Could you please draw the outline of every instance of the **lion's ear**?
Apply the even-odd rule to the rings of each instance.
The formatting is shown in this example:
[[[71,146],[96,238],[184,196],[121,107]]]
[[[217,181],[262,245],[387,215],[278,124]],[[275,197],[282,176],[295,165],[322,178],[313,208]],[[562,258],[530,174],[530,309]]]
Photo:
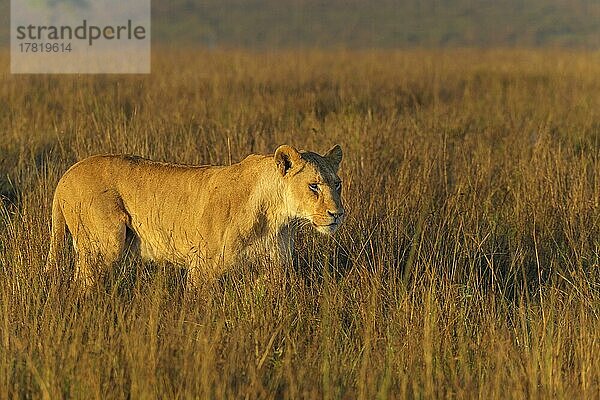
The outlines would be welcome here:
[[[284,176],[293,168],[300,162],[301,158],[300,153],[294,148],[288,145],[280,145],[276,150],[274,155],[274,159],[277,166],[282,176]]]
[[[342,159],[343,153],[340,145],[337,144],[331,148],[324,156],[331,164],[337,172],[339,168]]]

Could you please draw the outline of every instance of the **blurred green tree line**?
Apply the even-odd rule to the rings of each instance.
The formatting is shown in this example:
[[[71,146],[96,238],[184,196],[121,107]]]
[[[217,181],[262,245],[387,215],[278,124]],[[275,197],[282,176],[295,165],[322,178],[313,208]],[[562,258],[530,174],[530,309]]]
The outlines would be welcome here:
[[[153,41],[160,43],[209,46],[274,48],[281,47],[338,47],[353,48],[442,47],[446,46],[457,47],[537,47],[544,46],[594,48],[600,48],[600,1],[594,0],[326,0],[152,0],[153,24],[152,29]],[[0,42],[8,43],[9,0],[0,0],[0,33]]]

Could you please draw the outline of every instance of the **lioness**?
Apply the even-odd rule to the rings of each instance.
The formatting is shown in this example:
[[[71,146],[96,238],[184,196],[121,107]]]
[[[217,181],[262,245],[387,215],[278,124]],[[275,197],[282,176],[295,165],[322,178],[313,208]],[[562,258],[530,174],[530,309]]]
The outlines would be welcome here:
[[[299,151],[289,145],[282,145],[271,155],[251,155],[231,166],[193,166],[156,162],[134,156],[116,155],[102,155],[89,157],[71,167],[58,182],[52,205],[52,229],[46,273],[57,269],[57,258],[64,243],[66,228],[70,231],[77,256],[75,278],[87,286],[93,281],[92,266],[112,264],[120,258],[125,249],[127,232],[133,237],[133,248],[138,250],[143,259],[185,265],[188,269],[188,285],[196,287],[202,280],[217,277],[255,245],[261,243],[270,247],[277,258],[284,262],[288,261],[292,251],[292,221],[298,219],[309,221],[319,232],[332,235],[343,221],[344,213],[341,198],[342,183],[337,174],[342,157],[341,147],[337,144],[323,156],[313,152]]]

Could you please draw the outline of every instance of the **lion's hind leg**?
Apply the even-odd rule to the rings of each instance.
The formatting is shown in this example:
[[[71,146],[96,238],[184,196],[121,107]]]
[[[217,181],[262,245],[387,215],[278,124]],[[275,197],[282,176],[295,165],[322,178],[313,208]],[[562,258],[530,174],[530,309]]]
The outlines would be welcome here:
[[[101,270],[111,266],[120,259],[124,252],[126,241],[126,235],[128,216],[115,202],[95,202],[89,207],[89,212],[80,214],[86,216],[80,218],[78,228],[73,236],[74,245],[77,256],[75,268],[75,281],[80,282],[83,286],[88,287],[93,283],[97,270]]]

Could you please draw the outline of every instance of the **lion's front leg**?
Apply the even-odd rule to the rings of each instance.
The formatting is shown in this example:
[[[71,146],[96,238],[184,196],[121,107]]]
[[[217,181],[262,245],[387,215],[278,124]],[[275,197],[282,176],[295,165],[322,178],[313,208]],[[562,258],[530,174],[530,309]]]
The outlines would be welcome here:
[[[271,252],[272,258],[281,264],[287,266],[291,265],[293,261],[294,243],[294,236],[295,230],[291,225],[286,225],[277,232],[275,246],[273,246]]]
[[[188,267],[186,287],[189,290],[201,289],[213,285],[233,263],[233,255],[228,253],[220,252],[216,256],[210,257],[202,257],[196,254],[188,260]]]
[[[195,265],[189,266],[187,271],[186,290],[190,291],[199,290],[204,288],[209,287],[215,283],[219,279],[220,274],[216,273],[214,268],[211,267],[207,267],[206,263],[203,263],[203,265]]]

